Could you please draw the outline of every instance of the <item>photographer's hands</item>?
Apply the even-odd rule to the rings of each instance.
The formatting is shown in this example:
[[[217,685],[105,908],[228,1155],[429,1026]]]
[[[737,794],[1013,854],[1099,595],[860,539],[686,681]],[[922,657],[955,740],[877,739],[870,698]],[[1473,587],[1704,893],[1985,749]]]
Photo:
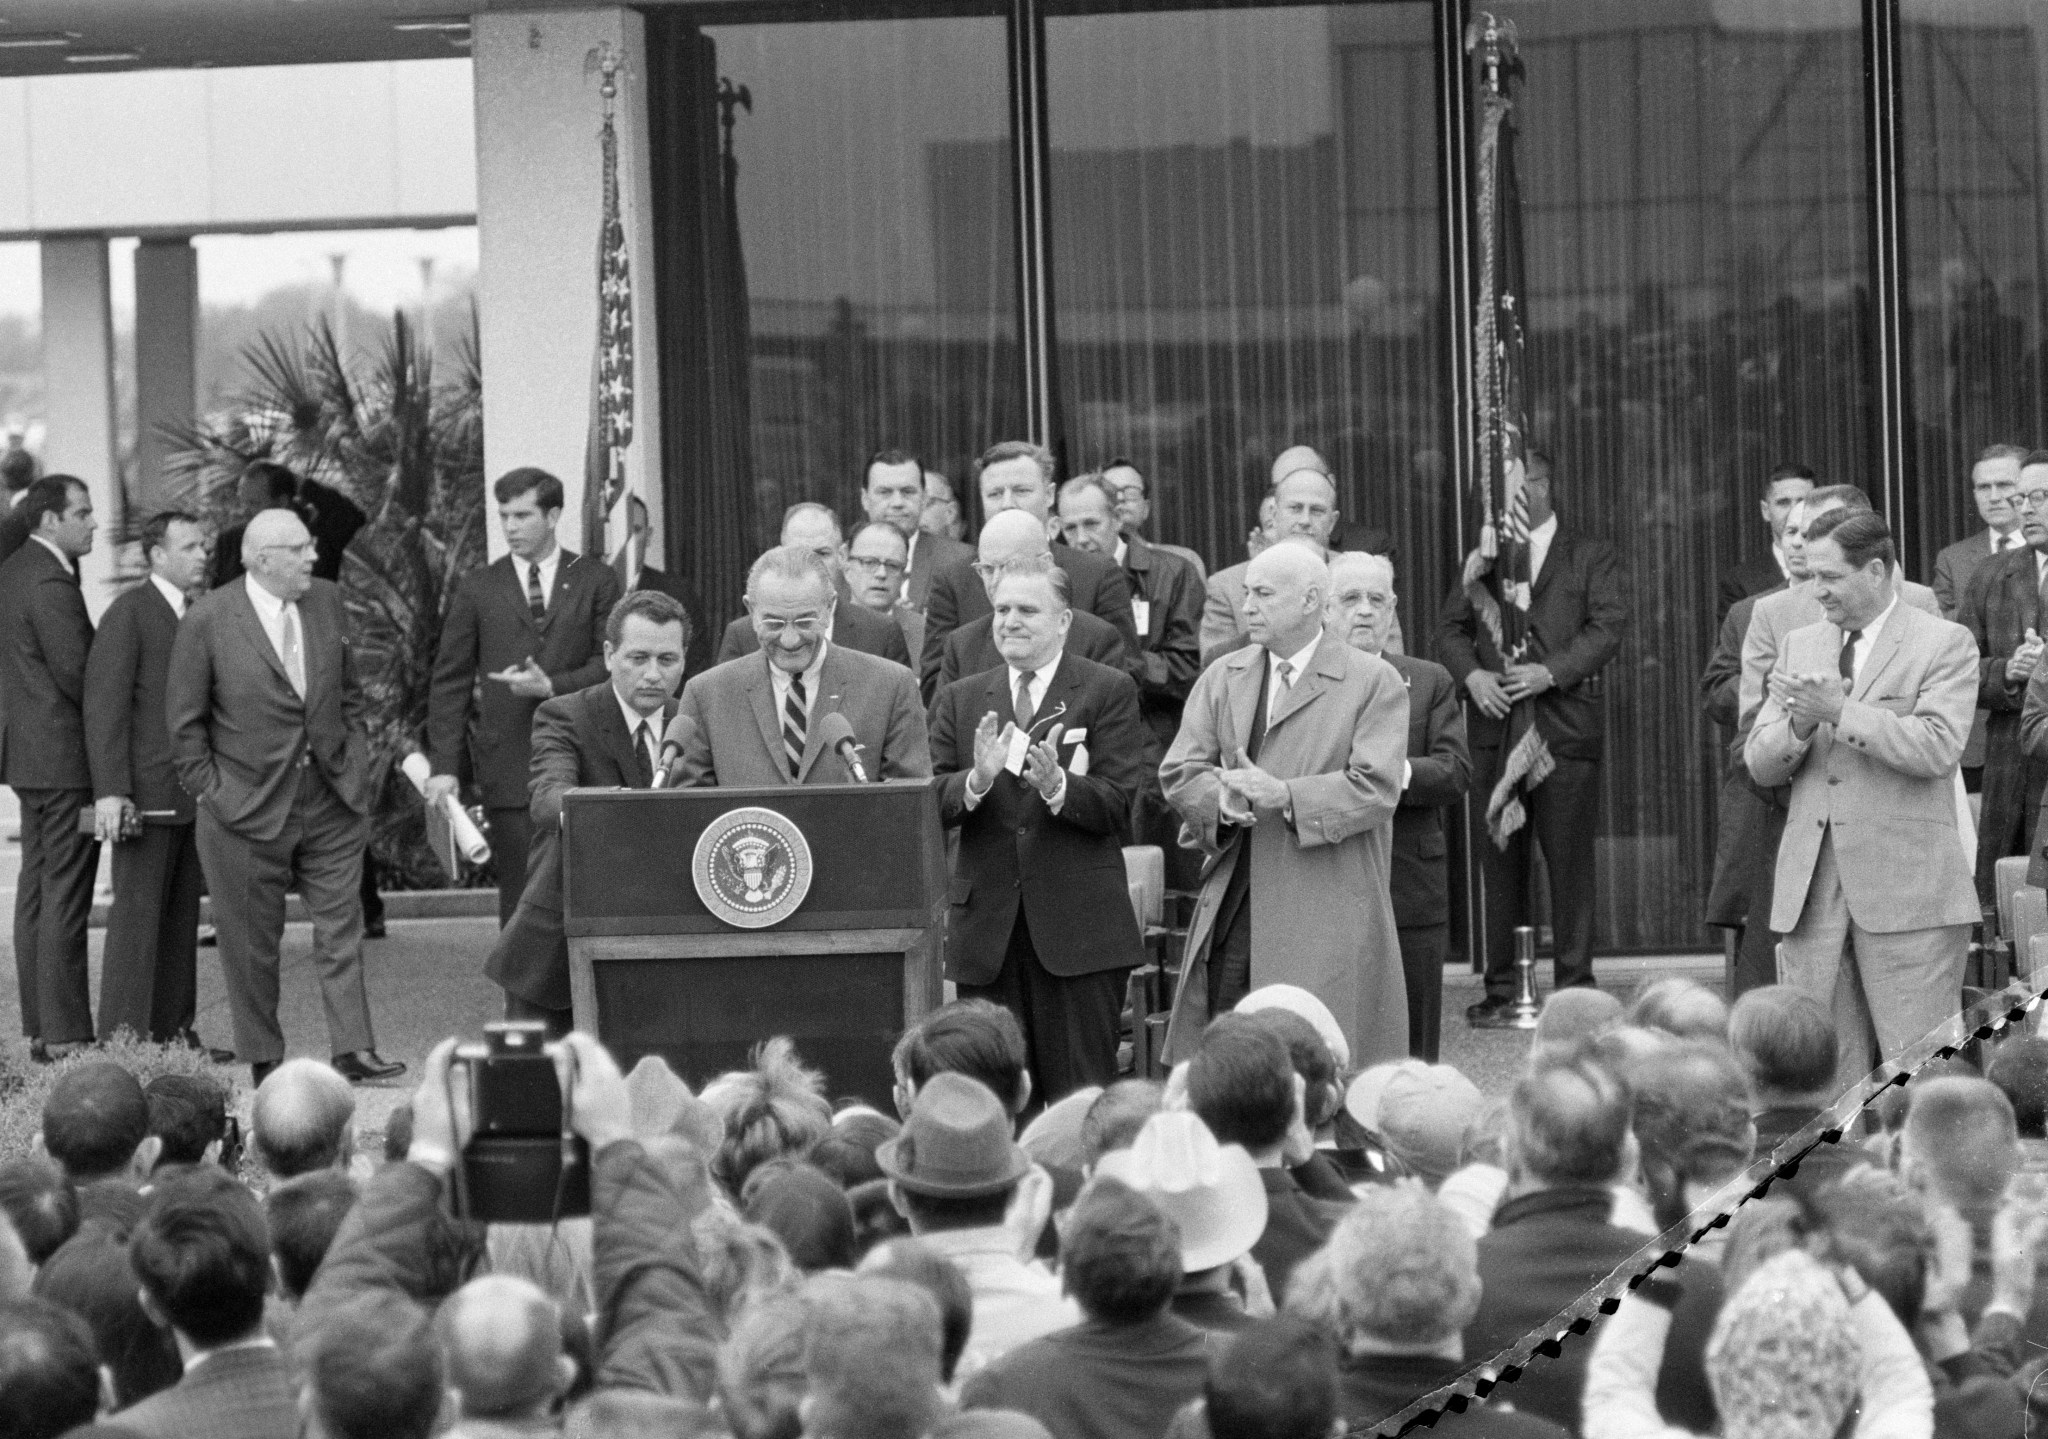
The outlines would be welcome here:
[[[575,1031],[551,1048],[566,1103],[570,1128],[588,1142],[593,1156],[618,1140],[633,1138],[631,1096],[617,1062],[601,1044],[587,1034]]]
[[[451,1074],[459,1039],[451,1036],[438,1044],[424,1063],[421,1082],[413,1097],[413,1137],[406,1158],[440,1177],[448,1175],[470,1136],[473,1126],[467,1081],[458,1083]]]

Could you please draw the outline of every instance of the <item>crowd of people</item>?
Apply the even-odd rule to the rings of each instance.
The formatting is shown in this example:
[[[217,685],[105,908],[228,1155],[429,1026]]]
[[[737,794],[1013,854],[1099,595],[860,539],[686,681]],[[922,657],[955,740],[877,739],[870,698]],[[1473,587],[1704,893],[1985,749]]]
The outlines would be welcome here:
[[[786,1038],[694,1092],[657,1057],[624,1072],[590,1036],[572,1032],[556,1048],[563,1125],[591,1154],[589,1214],[530,1224],[474,1220],[456,1180],[474,1136],[472,1093],[454,1038],[439,1045],[373,1154],[358,1146],[351,1084],[322,1061],[290,1059],[255,1091],[245,1154],[219,1091],[203,1078],[137,1079],[108,1059],[69,1060],[48,1093],[38,1156],[0,1165],[0,1437],[483,1439],[559,1433],[581,1439],[1326,1439],[1427,1417],[1437,1432],[1500,1439],[2019,1438],[2036,1422],[2048,1302],[2038,1278],[2048,1214],[2048,1042],[2020,1036],[1920,1075],[1863,1129],[1823,1137],[1837,1059],[1832,1016],[1797,988],[1765,985],[1734,1004],[1688,980],[1662,980],[1623,1003],[1597,988],[1555,992],[1510,1093],[1490,1101],[1458,1070],[1409,1058],[1353,1070],[1335,1016],[1305,990],[1264,987],[1212,1022],[1164,1082],[1129,1077],[1042,1104],[1017,1016],[987,999],[954,1000],[912,1025],[895,1045],[893,1094],[834,1098]],[[1647,1277],[1582,1336],[1553,1327],[1592,1286],[1618,1271]],[[1529,1340],[1560,1336],[1479,1398],[1448,1391]],[[1772,1155],[1800,1161],[1749,1202],[1745,1171]],[[1657,1237],[1688,1219],[1707,1236],[1661,1263]]]

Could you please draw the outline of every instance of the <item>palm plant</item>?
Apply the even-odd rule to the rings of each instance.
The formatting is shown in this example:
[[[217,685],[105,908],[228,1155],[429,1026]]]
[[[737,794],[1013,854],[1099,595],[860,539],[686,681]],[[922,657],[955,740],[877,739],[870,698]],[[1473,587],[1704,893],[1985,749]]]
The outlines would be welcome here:
[[[353,367],[324,319],[294,338],[265,334],[245,352],[250,381],[227,409],[173,434],[165,471],[173,499],[225,526],[237,520],[237,481],[250,462],[271,460],[348,495],[369,517],[344,554],[341,582],[351,622],[350,644],[367,700],[367,724],[377,801],[371,844],[392,887],[433,886],[442,877],[426,846],[422,806],[396,762],[422,743],[436,643],[456,580],[485,559],[481,386],[475,323],[454,350],[454,376],[437,385],[433,355],[401,312],[381,350]]]

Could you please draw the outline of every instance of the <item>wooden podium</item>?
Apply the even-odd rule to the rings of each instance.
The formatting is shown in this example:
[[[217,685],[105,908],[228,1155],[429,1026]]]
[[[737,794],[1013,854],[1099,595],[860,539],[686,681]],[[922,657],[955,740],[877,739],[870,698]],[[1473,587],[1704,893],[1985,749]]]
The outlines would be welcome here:
[[[940,1001],[947,876],[936,790],[925,780],[878,784],[665,790],[577,789],[563,798],[564,911],[576,1028],[597,1035],[627,1069],[647,1053],[660,1055],[693,1085],[745,1063],[753,1044],[778,1034],[791,1036],[806,1063],[825,1071],[831,1096],[858,1095],[885,1108],[893,1080],[889,1059],[896,1035]],[[792,907],[787,901],[804,884],[802,851],[809,850],[807,890]],[[786,845],[778,821],[801,837]]]

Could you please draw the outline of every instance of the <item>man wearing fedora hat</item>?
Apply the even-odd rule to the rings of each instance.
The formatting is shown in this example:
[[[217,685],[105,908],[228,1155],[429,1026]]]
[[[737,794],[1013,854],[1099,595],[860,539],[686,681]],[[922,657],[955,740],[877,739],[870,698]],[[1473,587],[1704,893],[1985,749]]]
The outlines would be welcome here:
[[[941,1072],[919,1089],[900,1135],[878,1147],[876,1159],[889,1181],[890,1200],[909,1222],[913,1234],[960,1267],[973,1294],[973,1323],[961,1372],[970,1373],[1019,1344],[1081,1321],[1081,1312],[1053,1275],[1022,1257],[1032,1253],[1051,1210],[1051,1180],[1014,1141],[1011,1114],[987,1086],[956,1072]]]

